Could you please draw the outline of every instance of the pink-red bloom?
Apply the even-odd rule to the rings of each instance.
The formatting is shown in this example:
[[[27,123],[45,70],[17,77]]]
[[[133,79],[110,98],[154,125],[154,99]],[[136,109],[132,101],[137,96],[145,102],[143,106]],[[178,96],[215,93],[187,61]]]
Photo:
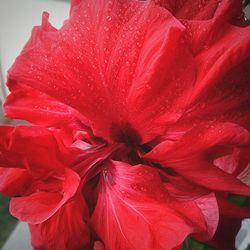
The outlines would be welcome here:
[[[96,0],[71,0],[70,17],[59,31],[48,22],[48,14],[44,13],[41,26],[34,27],[31,38],[9,71],[7,84],[11,92],[4,105],[7,117],[26,120],[33,124],[25,126],[0,126],[0,192],[13,197],[9,206],[12,214],[30,225],[33,248],[41,250],[64,250],[97,249],[122,250],[136,249],[155,250],[180,248],[186,237],[190,235],[201,241],[210,241],[221,249],[229,249],[227,244],[220,244],[222,228],[233,222],[237,231],[239,219],[250,216],[249,209],[238,207],[226,199],[231,194],[250,195],[250,189],[245,178],[249,173],[250,119],[249,113],[250,93],[248,69],[250,65],[250,29],[246,27],[242,16],[241,1],[213,0],[178,1]],[[230,248],[235,249],[232,244],[234,235],[231,235]]]

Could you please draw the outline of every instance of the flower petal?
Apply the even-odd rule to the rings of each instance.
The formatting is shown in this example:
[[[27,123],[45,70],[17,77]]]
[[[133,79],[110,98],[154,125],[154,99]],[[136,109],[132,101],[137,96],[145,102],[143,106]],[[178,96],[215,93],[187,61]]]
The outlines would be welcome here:
[[[157,171],[149,167],[140,165],[132,166],[119,162],[111,162],[108,166],[104,168],[99,188],[99,195],[96,207],[92,217],[92,225],[99,236],[104,243],[106,248],[111,249],[171,249],[181,244],[187,235],[208,229],[204,223],[204,218],[202,214],[205,210],[199,205],[202,200],[192,201],[179,201],[179,203],[168,195],[163,184],[160,179]]]
[[[18,119],[25,120],[37,125],[54,126],[60,123],[65,123],[73,120],[74,116],[73,110],[68,107],[62,103],[34,89],[24,86],[21,87],[17,86],[15,88],[11,87],[11,94],[7,98],[4,105],[5,114],[7,118],[14,119]]]
[[[195,200],[195,201],[197,205],[200,209],[201,210],[204,217],[204,220],[206,224],[206,231],[200,234],[197,234],[196,237],[201,240],[206,241],[214,236],[215,233],[218,225],[219,217],[219,212],[217,202],[214,194],[208,194],[210,195],[203,196]]]
[[[20,195],[26,190],[28,182],[29,183],[31,183],[30,177],[27,170],[23,169],[6,168],[0,167],[0,192],[5,195],[8,196],[15,196]]]
[[[176,175],[172,176],[173,175],[164,174],[165,179],[168,181],[164,183],[166,189],[170,195],[178,200],[189,201],[194,202],[196,206],[198,206],[201,211],[203,215],[203,220],[200,225],[204,223],[206,229],[202,232],[194,236],[202,241],[206,241],[212,238],[216,230],[218,224],[219,216],[217,201],[213,193],[208,194],[207,190],[199,186],[195,185],[184,178],[180,176]],[[184,206],[177,203],[175,210],[182,212],[188,217],[192,217],[195,221],[194,214],[188,215],[190,211],[195,210],[185,204]],[[196,223],[199,224],[198,220]],[[184,212],[185,208],[187,210]],[[200,220],[200,218],[197,219]]]
[[[96,241],[94,244],[94,250],[105,250],[105,248],[103,244],[104,243],[99,242],[101,241]]]
[[[183,136],[179,141],[172,143],[166,141],[160,144],[145,156],[150,159],[172,168],[179,174],[191,181],[210,189],[215,190],[227,191],[244,195],[250,195],[250,188],[244,184],[234,176],[225,172],[214,165],[213,164],[213,160],[218,157],[218,153],[222,156],[228,154],[228,150],[231,151],[236,147],[248,146],[250,142],[250,135],[248,131],[237,125],[229,123],[213,123],[209,125],[201,125],[194,128]]]
[[[94,2],[88,1],[72,1],[71,17],[60,30],[56,31],[42,27],[35,29],[31,39],[9,72],[9,83],[14,81],[21,85],[27,85],[45,93],[82,112],[90,121],[96,134],[110,140],[118,140],[112,134],[113,128],[117,126],[121,134],[124,129],[124,124],[128,124],[139,133],[143,142],[147,141],[165,129],[167,123],[175,121],[179,118],[189,97],[195,78],[194,62],[191,54],[184,41],[184,26],[179,22],[166,10],[157,6],[151,1],[107,1],[99,0]],[[176,67],[172,68],[172,61],[175,61]],[[44,18],[47,24],[47,15]],[[175,91],[171,91],[174,87]]]
[[[44,222],[56,213],[75,193],[79,185],[80,179],[78,175],[73,171],[69,169],[66,169],[64,178],[62,185],[63,185],[61,193],[51,192],[45,192],[41,191],[41,192],[34,193],[29,196],[24,197],[12,198],[10,204],[10,210],[11,214],[21,220],[31,224],[35,224]]]
[[[41,224],[35,225],[30,224],[30,229],[32,237],[32,244],[35,250],[40,250],[78,250],[87,249],[85,248],[89,243],[89,230],[84,220],[87,218],[88,214],[87,210],[86,205],[82,197],[79,194],[78,196],[61,208],[49,219]]]
[[[12,198],[10,204],[10,213],[15,217],[23,221],[30,223],[40,223],[46,220],[50,217],[55,213],[57,209],[57,205],[61,203],[62,197],[59,193],[38,192],[26,197],[24,197]]]
[[[221,16],[229,18],[229,17],[235,20],[242,16],[242,2],[238,0],[234,1],[220,0],[184,0],[186,1],[180,0],[154,0],[161,5],[165,7],[173,13],[178,19],[197,20],[206,20],[211,19],[215,17]]]
[[[0,167],[17,168],[26,168],[32,176],[41,177],[41,176],[45,177],[51,174],[51,172],[63,172],[65,167],[68,167],[69,161],[69,152],[55,136],[53,132],[43,127],[27,126],[20,125],[15,127],[11,126],[0,126]]]
[[[239,124],[249,129],[249,108],[250,103],[249,82],[250,78],[248,72],[250,65],[249,51],[250,45],[249,27],[244,27],[247,23],[243,20],[242,7],[242,1],[212,1],[214,0],[202,1],[196,0],[192,1],[166,1],[162,0],[175,9],[186,10],[187,14],[191,14],[196,12],[196,6],[200,6],[205,5],[205,8],[198,8],[198,14],[204,12],[209,11],[209,6],[218,6],[212,18],[205,20],[188,20],[188,17],[182,16],[187,19],[181,21],[186,28],[187,43],[189,43],[197,65],[197,77],[195,86],[192,92],[192,96],[184,114],[170,131],[176,132],[181,131],[186,131],[195,125],[205,121],[225,121]],[[236,26],[237,22],[242,24]]]

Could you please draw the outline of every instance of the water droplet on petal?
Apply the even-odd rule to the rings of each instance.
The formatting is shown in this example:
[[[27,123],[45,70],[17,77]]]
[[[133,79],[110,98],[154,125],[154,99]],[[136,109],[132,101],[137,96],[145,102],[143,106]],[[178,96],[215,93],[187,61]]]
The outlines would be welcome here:
[[[109,31],[109,28],[106,26],[104,26],[104,31]]]
[[[147,188],[146,187],[142,185],[140,188],[141,191],[143,192],[147,192]]]
[[[112,18],[111,16],[107,16],[106,18],[109,22],[110,20],[111,22]]]

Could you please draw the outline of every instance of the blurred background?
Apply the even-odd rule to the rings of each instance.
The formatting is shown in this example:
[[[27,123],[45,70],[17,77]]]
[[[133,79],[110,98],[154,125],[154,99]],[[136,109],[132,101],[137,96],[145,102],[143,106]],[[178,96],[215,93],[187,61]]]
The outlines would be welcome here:
[[[67,17],[69,10],[69,0],[0,0],[0,123],[7,123],[10,122],[4,119],[1,107],[4,100],[8,92],[4,84],[6,80],[7,71],[10,67],[26,42],[30,36],[33,25],[40,25],[42,12],[46,11],[50,13],[50,20],[53,25],[59,28]],[[27,226],[22,223],[18,223],[8,212],[8,199],[0,195],[0,249],[7,250],[27,250],[31,249],[29,235]],[[250,223],[245,221],[243,224],[243,228],[237,239],[238,250],[245,250],[250,242]],[[250,20],[250,6],[249,4],[245,10],[246,14]]]

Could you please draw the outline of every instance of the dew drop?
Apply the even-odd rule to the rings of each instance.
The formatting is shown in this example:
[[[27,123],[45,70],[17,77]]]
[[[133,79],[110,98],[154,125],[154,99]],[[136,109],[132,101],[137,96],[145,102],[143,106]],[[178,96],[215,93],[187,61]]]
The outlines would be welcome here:
[[[139,42],[136,43],[136,44],[138,48],[142,47],[142,44]]]
[[[125,62],[126,66],[130,66],[130,62],[128,61]]]
[[[109,22],[110,20],[111,22],[112,18],[111,16],[107,16],[106,18]]]
[[[104,31],[107,31],[105,32],[109,31],[109,28],[107,26],[104,26]]]
[[[140,189],[142,192],[147,192],[147,188],[145,186],[141,186]]]

